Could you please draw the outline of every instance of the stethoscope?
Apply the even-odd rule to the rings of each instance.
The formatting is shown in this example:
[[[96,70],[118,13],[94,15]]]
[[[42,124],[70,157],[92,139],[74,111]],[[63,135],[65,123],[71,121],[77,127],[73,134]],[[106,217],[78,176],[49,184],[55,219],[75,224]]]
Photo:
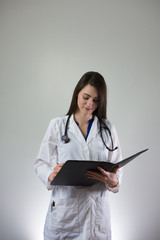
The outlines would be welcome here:
[[[110,151],[114,151],[118,149],[118,147],[115,147],[114,149],[113,145],[113,141],[110,129],[108,127],[101,118],[98,118],[100,125],[100,135],[103,143],[106,148]],[[69,138],[67,133],[68,129],[69,122],[71,115],[69,115],[67,119],[66,125],[65,126],[65,130],[64,134],[61,138],[61,139],[63,143],[66,143],[70,142],[70,138]],[[104,140],[102,132],[103,128],[105,130],[103,131],[108,131],[111,141],[112,147],[111,149],[107,146]]]

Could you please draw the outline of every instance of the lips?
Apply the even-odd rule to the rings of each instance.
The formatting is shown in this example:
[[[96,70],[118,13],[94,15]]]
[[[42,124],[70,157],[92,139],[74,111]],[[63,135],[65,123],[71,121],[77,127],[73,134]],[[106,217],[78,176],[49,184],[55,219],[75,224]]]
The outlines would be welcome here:
[[[89,108],[84,108],[88,111],[94,110]]]

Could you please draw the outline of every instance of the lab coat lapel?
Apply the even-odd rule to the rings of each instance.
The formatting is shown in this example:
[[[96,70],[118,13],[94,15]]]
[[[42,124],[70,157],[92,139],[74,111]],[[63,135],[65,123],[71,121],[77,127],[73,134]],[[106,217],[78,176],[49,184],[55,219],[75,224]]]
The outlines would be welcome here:
[[[98,119],[95,115],[94,120],[92,124],[92,127],[91,128],[87,139],[87,143],[89,143],[96,135],[99,131],[98,123]]]
[[[85,144],[86,146],[86,142],[84,137],[76,123],[73,116],[72,114],[70,119],[68,128],[70,132],[72,132],[75,136],[76,134],[77,138],[80,142]]]

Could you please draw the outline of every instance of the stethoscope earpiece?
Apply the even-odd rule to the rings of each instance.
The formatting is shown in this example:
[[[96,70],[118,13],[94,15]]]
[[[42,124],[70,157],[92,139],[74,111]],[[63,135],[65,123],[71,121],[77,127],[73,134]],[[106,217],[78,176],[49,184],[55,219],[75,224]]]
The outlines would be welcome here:
[[[64,143],[68,143],[70,140],[67,135],[63,135],[61,138],[62,142]]]

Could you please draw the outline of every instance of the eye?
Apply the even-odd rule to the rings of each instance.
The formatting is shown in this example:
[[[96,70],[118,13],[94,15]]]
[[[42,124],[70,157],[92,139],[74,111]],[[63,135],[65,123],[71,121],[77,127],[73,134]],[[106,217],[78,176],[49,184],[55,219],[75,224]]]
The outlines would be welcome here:
[[[83,96],[84,101],[85,100],[88,100],[90,98],[86,97]]]
[[[99,103],[99,98],[97,99],[92,100],[97,103],[98,101]]]

